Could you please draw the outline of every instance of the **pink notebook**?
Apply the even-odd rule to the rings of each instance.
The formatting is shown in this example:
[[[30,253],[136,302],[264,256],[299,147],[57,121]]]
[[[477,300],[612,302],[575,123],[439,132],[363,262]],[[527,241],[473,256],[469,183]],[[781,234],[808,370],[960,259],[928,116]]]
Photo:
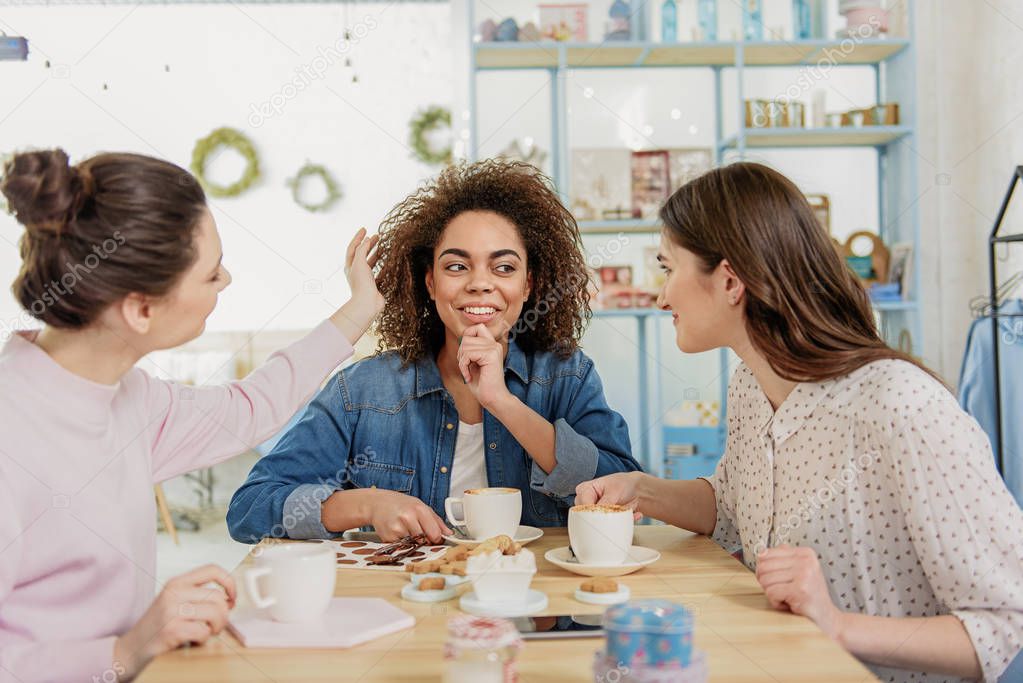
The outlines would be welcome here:
[[[284,623],[273,621],[264,611],[249,607],[239,607],[231,616],[229,628],[244,646],[252,648],[348,648],[399,631],[413,627],[415,623],[414,617],[380,598],[334,598],[325,614],[319,620],[299,623]]]

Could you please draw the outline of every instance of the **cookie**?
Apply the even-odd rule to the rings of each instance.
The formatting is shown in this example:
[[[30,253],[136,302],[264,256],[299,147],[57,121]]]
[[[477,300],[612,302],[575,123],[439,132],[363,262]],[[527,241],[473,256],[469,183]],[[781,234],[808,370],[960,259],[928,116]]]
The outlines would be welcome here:
[[[468,552],[469,557],[484,554],[488,554],[496,551],[500,552],[504,555],[514,555],[521,549],[521,545],[517,544],[512,538],[506,535],[500,535],[485,540]]]
[[[613,579],[605,577],[595,577],[583,581],[580,587],[582,591],[594,593],[616,593],[619,589],[618,583]]]
[[[446,580],[442,577],[431,577],[420,580],[417,587],[419,591],[442,590],[446,588]]]
[[[439,570],[441,574],[464,576],[466,575],[466,561],[460,561],[456,562],[452,562],[441,566]]]
[[[413,563],[412,568],[413,573],[420,574],[437,572],[446,564],[441,560],[430,560]]]
[[[493,539],[485,541],[469,551],[467,556],[475,556],[489,554],[493,552],[500,552],[501,549]]]
[[[468,556],[470,548],[465,545],[459,545],[448,548],[441,559],[450,562],[464,561]]]

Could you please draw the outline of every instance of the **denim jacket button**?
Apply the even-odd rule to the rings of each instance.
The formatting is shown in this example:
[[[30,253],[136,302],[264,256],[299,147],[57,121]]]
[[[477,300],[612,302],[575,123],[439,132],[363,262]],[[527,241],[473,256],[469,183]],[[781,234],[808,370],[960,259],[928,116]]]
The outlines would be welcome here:
[[[448,423],[447,422],[446,427],[448,430],[452,430],[454,426],[452,423]]]
[[[497,445],[496,442],[492,442],[489,444],[489,448],[492,450],[496,449]]]
[[[440,471],[442,474],[446,474],[448,472],[448,468],[446,466],[442,466],[440,469]]]

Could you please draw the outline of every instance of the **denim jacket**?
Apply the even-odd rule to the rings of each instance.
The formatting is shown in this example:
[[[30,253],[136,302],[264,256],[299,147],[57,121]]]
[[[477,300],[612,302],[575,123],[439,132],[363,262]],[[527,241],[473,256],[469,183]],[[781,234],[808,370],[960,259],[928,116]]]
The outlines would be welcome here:
[[[321,522],[321,503],[337,490],[373,487],[401,492],[421,499],[443,518],[459,422],[453,399],[443,385],[435,359],[428,357],[403,368],[396,352],[386,352],[359,362],[337,373],[311,403],[302,417],[269,454],[257,462],[243,486],[234,494],[226,517],[232,538],[250,544],[267,536],[299,539],[334,537]],[[564,360],[549,352],[525,353],[512,340],[505,361],[505,379],[510,392],[555,425],[557,466],[546,474],[493,415],[483,411],[485,455],[488,486],[515,487],[523,492],[522,523],[536,526],[564,526],[578,483],[609,473],[641,469],[630,453],[628,430],[623,417],[606,405],[601,382],[591,360],[580,351]]]

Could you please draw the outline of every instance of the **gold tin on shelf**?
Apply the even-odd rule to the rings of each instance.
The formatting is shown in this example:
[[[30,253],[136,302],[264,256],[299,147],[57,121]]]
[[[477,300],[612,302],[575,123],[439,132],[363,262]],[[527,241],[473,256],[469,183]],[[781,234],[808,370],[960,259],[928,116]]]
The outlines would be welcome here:
[[[899,124],[899,105],[896,103],[882,103],[872,107],[869,111],[871,112],[870,121],[873,125],[893,126]]]
[[[770,109],[770,101],[755,99],[745,100],[745,124],[746,128],[763,128],[771,126]]]

